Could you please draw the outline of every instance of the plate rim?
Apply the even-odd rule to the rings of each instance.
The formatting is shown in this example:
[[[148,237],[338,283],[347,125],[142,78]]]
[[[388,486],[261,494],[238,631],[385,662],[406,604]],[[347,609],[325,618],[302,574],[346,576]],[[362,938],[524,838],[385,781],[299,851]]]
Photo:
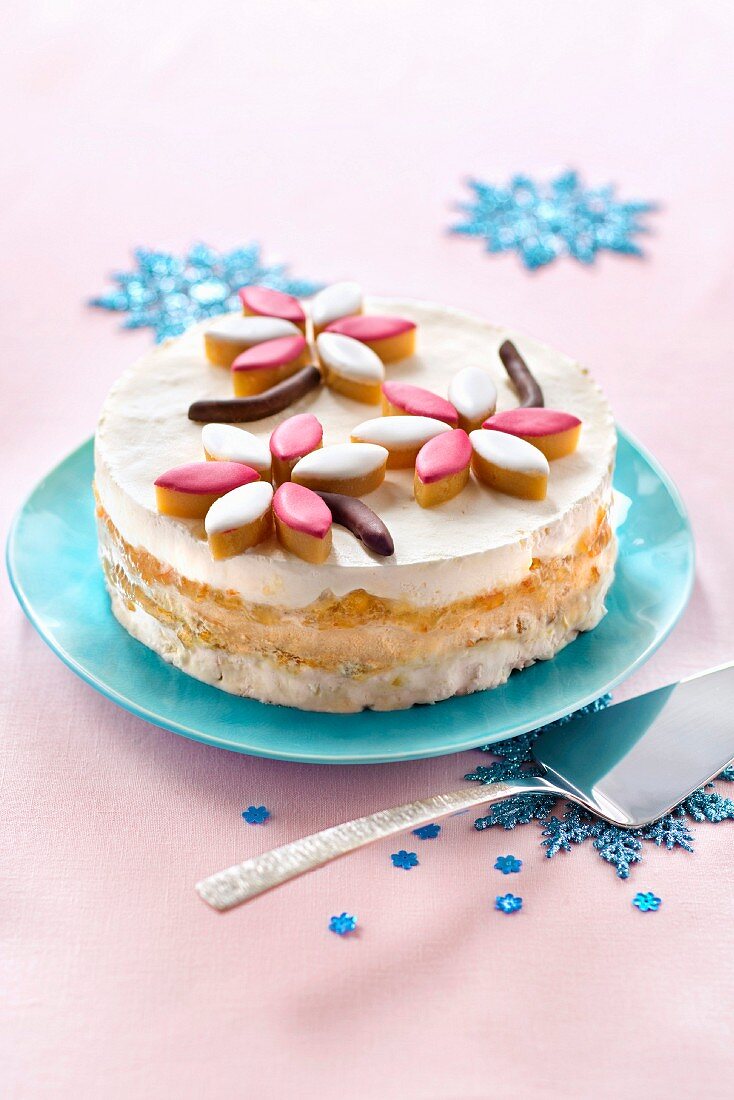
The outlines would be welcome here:
[[[15,512],[8,531],[5,559],[11,587],[26,617],[44,642],[65,666],[96,691],[121,708],[158,727],[190,740],[243,755],[310,765],[353,765],[386,764],[436,758],[477,748],[481,741],[429,750],[401,751],[400,755],[385,756],[384,752],[363,753],[357,758],[333,756],[323,752],[300,752],[296,755],[273,749],[230,743],[220,735],[210,735],[197,728],[156,713],[130,696],[124,695],[91,672],[60,644],[43,626],[30,598],[26,594],[16,568],[15,551],[19,528],[31,500],[49,478],[95,442],[93,435],[69,452],[36,482]],[[688,543],[688,567],[674,610],[665,626],[628,666],[590,693],[575,700],[571,707],[564,706],[551,711],[542,724],[551,723],[611,691],[635,672],[654,654],[678,623],[689,602],[696,576],[696,546],[689,514],[677,485],[653,454],[630,433],[615,422],[616,431],[648,464],[665,488],[683,523]],[[538,727],[518,721],[486,744],[498,743]],[[279,707],[281,711],[301,713],[297,708]],[[180,675],[188,675],[173,666],[167,666]]]

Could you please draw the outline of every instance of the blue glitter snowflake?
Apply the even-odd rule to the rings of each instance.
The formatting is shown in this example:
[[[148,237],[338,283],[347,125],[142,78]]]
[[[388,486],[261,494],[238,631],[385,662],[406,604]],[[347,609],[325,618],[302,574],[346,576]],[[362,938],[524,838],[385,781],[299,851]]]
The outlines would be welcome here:
[[[465,219],[451,227],[451,232],[485,239],[486,250],[493,253],[516,251],[527,269],[535,270],[565,254],[590,265],[602,249],[640,257],[643,253],[634,237],[649,230],[640,217],[657,209],[656,204],[645,201],[620,202],[613,185],[596,188],[586,188],[577,171],[568,170],[547,181],[537,181],[523,174],[514,175],[505,186],[470,179],[467,184],[473,193],[472,201],[457,204]]]
[[[441,826],[435,823],[423,826],[412,831],[412,835],[414,835],[421,839],[432,839],[437,837],[441,831]]]
[[[264,806],[249,806],[246,810],[242,812],[242,818],[249,824],[264,824],[270,817],[270,811]]]
[[[504,874],[519,873],[522,866],[522,861],[511,855],[497,857],[494,868]]]
[[[256,244],[221,252],[199,242],[183,256],[141,248],[134,250],[135,271],[113,273],[111,279],[116,288],[90,300],[89,305],[128,314],[122,325],[127,328],[152,327],[157,342],[180,334],[193,323],[211,316],[242,309],[236,292],[243,286],[262,285],[301,297],[311,296],[322,284],[291,278],[285,265],[266,265],[262,259],[260,246]]]
[[[338,935],[343,936],[355,930],[357,924],[357,920],[355,916],[343,912],[338,916],[332,916],[329,923],[329,930]]]
[[[401,850],[390,857],[394,867],[408,870],[420,864],[416,853]]]
[[[503,896],[497,896],[495,900],[495,908],[500,911],[507,913],[511,913],[519,911],[522,907],[523,903],[523,899],[510,893]]]
[[[645,844],[652,843],[669,851],[680,849],[690,853],[694,851],[690,821],[716,823],[734,819],[734,799],[721,795],[711,783],[694,793],[672,812],[653,824],[634,830],[624,830],[602,821],[580,807],[550,795],[522,795],[497,804],[488,815],[475,821],[475,828],[480,831],[498,827],[508,830],[537,821],[542,824],[541,842],[549,859],[561,852],[571,852],[576,846],[590,840],[593,847],[602,859],[614,867],[620,879],[628,878],[632,867],[642,861]],[[498,744],[485,746],[480,750],[500,758],[488,765],[476,767],[465,779],[488,784],[517,777],[539,774],[532,757],[532,743],[545,730],[542,728]],[[609,704],[611,697],[606,695],[581,710],[586,713],[598,711]],[[734,783],[734,766],[723,771],[717,779]],[[572,716],[568,716],[546,728],[553,728],[570,721]]]
[[[656,912],[659,908],[662,900],[651,892],[638,892],[632,900],[632,904],[637,907],[640,912]]]

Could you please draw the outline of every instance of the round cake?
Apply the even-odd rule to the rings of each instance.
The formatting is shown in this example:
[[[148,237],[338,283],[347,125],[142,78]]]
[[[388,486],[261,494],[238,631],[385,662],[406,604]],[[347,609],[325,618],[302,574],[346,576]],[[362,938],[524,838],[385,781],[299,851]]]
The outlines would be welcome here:
[[[498,429],[471,431],[472,475],[450,499],[421,507],[415,496],[424,486],[412,466],[394,469],[389,459],[385,479],[362,499],[390,534],[395,552],[369,550],[336,510],[325,560],[304,560],[286,536],[298,527],[287,509],[299,509],[298,466],[276,493],[275,524],[261,528],[260,541],[241,552],[216,558],[210,520],[162,513],[158,486],[167,471],[202,469],[205,456],[201,423],[189,418],[189,409],[233,398],[231,370],[214,361],[204,333],[225,332],[231,320],[208,321],[150,351],[120,377],[105,401],[96,433],[95,476],[100,554],[115,616],[132,635],[185,673],[234,694],[304,709],[339,712],[398,709],[498,686],[515,670],[552,656],[603,617],[605,596],[613,576],[616,546],[610,520],[616,435],[608,403],[583,366],[534,340],[448,307],[410,300],[366,299],[361,317],[399,318],[414,324],[415,352],[404,359],[385,353],[384,379],[419,387],[447,403],[453,377],[464,372],[452,391],[455,403],[482,406],[481,371],[495,386]],[[405,446],[411,426],[403,415],[381,432],[379,407],[351,397],[350,383],[365,383],[360,396],[374,394],[373,359],[362,368],[325,379],[273,415],[238,425],[257,437],[264,457],[274,430],[296,414],[312,414],[323,427],[323,447],[302,461],[304,476],[317,467],[336,477],[345,445],[366,446]],[[484,448],[503,434],[502,414],[521,405],[517,380],[512,381],[498,351],[509,340],[539,385],[545,407],[581,421],[577,449],[550,460],[544,500],[516,494],[517,462]],[[316,347],[274,327],[266,346],[292,344],[268,360],[251,354],[242,376],[246,388],[264,371],[280,371],[275,383],[282,387],[286,358],[304,374],[304,362],[318,363]],[[219,530],[236,524],[236,508],[220,504],[250,487],[219,498]],[[336,333],[350,331],[368,347],[369,326],[333,326]],[[459,454],[457,423],[443,423],[434,438],[449,436]],[[268,522],[270,489],[259,489],[260,524]],[[251,477],[269,481],[269,472],[241,466]],[[405,387],[393,389],[410,414]],[[511,481],[487,481],[487,468]],[[523,473],[542,479],[532,462]],[[320,485],[339,491],[353,482]],[[452,472],[433,461],[437,476]]]

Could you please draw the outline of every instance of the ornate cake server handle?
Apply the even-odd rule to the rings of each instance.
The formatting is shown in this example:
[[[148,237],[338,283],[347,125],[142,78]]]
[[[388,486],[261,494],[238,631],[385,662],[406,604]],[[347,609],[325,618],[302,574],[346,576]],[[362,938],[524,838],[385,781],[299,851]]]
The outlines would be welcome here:
[[[541,776],[520,778],[507,783],[497,782],[479,789],[472,787],[420,800],[391,809],[379,811],[361,818],[329,828],[273,850],[207,877],[196,884],[196,889],[202,899],[217,910],[224,911],[371,843],[463,811],[501,801],[518,794],[547,793],[563,795],[568,793]]]

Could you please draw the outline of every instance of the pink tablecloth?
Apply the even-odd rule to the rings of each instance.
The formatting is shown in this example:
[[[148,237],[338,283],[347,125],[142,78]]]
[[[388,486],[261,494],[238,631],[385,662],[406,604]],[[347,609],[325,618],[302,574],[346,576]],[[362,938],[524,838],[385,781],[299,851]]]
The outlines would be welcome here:
[[[447,300],[541,336],[588,362],[610,396],[620,421],[653,450],[678,482],[692,514],[699,550],[698,581],[690,609],[669,642],[620,694],[638,691],[730,658],[732,613],[732,204],[731,81],[734,17],[725,5],[556,3],[544,6],[420,0],[138,5],[77,3],[11,4],[1,33],[10,55],[0,75],[4,121],[2,509],[8,516],[47,468],[91,433],[107,387],[150,336],[120,334],[112,317],[87,311],[82,304],[137,243],[181,249],[197,237],[225,247],[254,238],[313,278],[354,277],[373,290]],[[734,916],[732,824],[697,828],[697,855],[653,851],[625,884],[587,848],[547,863],[534,828],[478,835],[462,817],[420,848],[421,866],[408,874],[394,870],[380,845],[222,918],[204,907],[191,890],[197,876],[333,821],[452,786],[477,760],[475,753],[401,766],[331,769],[247,759],[187,742],[121,712],[64,669],[26,624],[4,581],[1,687],[4,714],[2,944],[4,959],[2,1093],[14,1097],[355,1097],[620,1096],[727,1095],[731,1089]],[[531,278],[513,257],[489,259],[477,245],[442,233],[466,172],[500,180],[516,169],[541,170],[575,164],[595,183],[618,180],[625,195],[662,199],[646,263],[605,256],[590,270],[565,261]],[[360,916],[360,936],[343,941],[325,931],[329,915],[345,909]],[[494,913],[491,899],[506,888],[523,894],[526,908],[515,917]],[[243,824],[239,811],[251,801],[271,806],[274,819],[259,831]],[[526,861],[520,878],[504,879],[491,869],[496,854],[509,851]],[[659,914],[641,915],[629,904],[636,889],[652,889],[665,900]]]

